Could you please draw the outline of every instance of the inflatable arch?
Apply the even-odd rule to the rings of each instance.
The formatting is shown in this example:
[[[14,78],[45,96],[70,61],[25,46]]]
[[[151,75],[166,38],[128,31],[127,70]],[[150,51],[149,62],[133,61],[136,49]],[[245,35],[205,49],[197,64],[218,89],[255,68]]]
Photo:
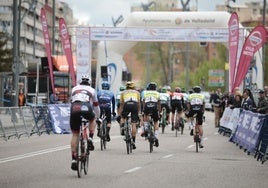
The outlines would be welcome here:
[[[217,11],[213,12],[208,12],[133,12],[128,18],[118,25],[118,28],[162,28],[175,29],[177,31],[188,29],[186,28],[197,30],[194,34],[199,36],[192,36],[189,38],[181,37],[181,39],[166,39],[166,41],[177,42],[181,41],[212,42],[223,42],[227,47],[228,37],[228,24],[230,16],[230,13]],[[126,65],[122,58],[125,53],[137,43],[137,41],[131,41],[127,39],[117,40],[109,40],[100,42],[98,46],[98,54],[97,77],[96,76],[97,86],[99,89],[102,81],[100,73],[100,66],[108,66],[108,70],[109,80],[111,84],[111,89],[113,92],[117,92],[122,83],[122,71],[126,70]],[[252,75],[251,82],[258,83],[259,88],[263,86],[262,75],[263,73],[261,59],[262,61],[261,51],[255,54],[256,64],[256,68],[254,68]],[[245,30],[240,24],[240,36],[244,41],[244,36],[246,36]],[[215,36],[214,29],[223,30],[218,35],[227,35],[222,37],[218,36]],[[210,36],[214,31],[213,37],[202,37],[202,33],[208,33]],[[237,50],[240,55],[241,50]],[[107,50],[107,55],[106,57],[105,50]],[[158,39],[154,39],[151,41],[155,41]],[[242,41],[240,47],[242,48]]]

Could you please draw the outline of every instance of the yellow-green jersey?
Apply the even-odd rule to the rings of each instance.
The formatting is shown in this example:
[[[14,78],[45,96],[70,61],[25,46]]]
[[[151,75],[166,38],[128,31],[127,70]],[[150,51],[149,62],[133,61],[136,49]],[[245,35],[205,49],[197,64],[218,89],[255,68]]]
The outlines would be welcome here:
[[[121,95],[120,99],[120,103],[125,103],[131,101],[136,102],[140,102],[140,93],[138,91],[134,90],[126,90],[122,92]]]
[[[205,96],[203,94],[199,93],[193,93],[189,95],[188,100],[188,101],[192,107],[193,106],[200,105],[200,106],[204,105],[205,101]]]
[[[158,103],[156,102],[160,101],[160,95],[158,91],[152,90],[148,90],[144,91],[142,100],[146,103],[149,102],[154,102]]]

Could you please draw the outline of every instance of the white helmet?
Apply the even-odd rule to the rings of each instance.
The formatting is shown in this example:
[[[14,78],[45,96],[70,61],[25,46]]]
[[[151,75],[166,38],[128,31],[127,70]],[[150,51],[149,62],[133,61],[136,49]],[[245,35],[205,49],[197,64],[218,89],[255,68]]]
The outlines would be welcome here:
[[[80,84],[84,84],[85,83],[91,85],[91,79],[89,75],[85,74],[81,76],[81,80]]]

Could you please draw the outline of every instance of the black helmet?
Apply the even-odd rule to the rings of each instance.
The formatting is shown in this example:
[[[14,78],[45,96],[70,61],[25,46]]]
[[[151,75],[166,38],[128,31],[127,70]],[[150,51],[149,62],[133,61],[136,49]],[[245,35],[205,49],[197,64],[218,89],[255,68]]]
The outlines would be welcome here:
[[[200,93],[201,91],[201,87],[199,86],[194,86],[193,89],[194,93]]]
[[[147,86],[147,89],[150,90],[156,90],[157,86],[158,85],[154,82],[150,82]]]
[[[103,82],[102,85],[102,89],[105,90],[109,90],[110,88],[110,84],[107,82]]]

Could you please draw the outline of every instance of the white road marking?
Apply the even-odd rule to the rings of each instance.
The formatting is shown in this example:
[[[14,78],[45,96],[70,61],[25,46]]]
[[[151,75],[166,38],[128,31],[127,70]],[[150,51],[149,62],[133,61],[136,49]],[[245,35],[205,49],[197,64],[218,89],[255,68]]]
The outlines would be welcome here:
[[[68,149],[70,149],[70,145],[64,145],[66,146],[61,146],[53,148],[46,149],[38,151],[27,153],[19,155],[17,155],[13,156],[0,159],[0,164],[4,163],[18,160],[27,158],[36,156],[40,155],[54,152],[63,150]],[[112,136],[111,139],[115,139],[120,138],[123,136]],[[101,140],[96,138],[92,141],[95,143],[100,141]]]
[[[195,146],[196,145],[189,145],[187,148],[189,149]]]
[[[34,152],[32,152],[20,155],[13,156],[5,158],[0,159],[0,164],[3,163],[4,163],[17,160],[23,159],[39,155],[50,153],[63,150],[71,148],[70,147],[70,145],[64,145],[66,146],[62,146],[54,148],[47,149]]]
[[[130,173],[138,170],[142,168],[140,167],[137,167],[130,169],[124,172],[126,173]]]
[[[164,159],[169,158],[173,156],[173,154],[171,154],[161,157]]]

